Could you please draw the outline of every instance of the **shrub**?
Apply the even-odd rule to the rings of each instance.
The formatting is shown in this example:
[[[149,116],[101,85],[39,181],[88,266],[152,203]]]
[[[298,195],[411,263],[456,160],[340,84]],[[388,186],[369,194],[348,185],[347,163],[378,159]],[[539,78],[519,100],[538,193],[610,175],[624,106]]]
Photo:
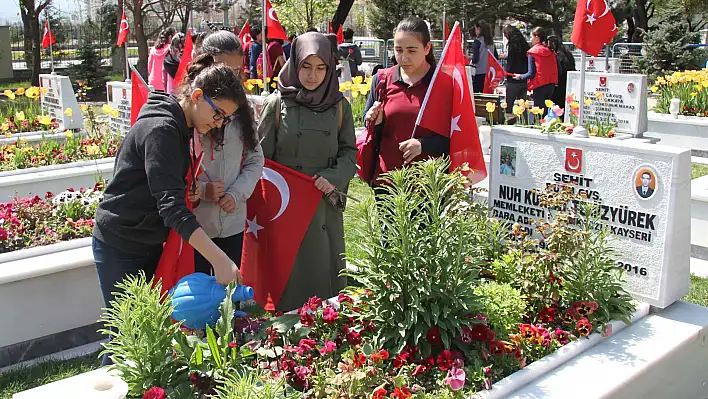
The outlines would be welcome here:
[[[493,330],[499,334],[501,339],[506,338],[509,334],[518,332],[518,325],[522,322],[527,306],[520,291],[509,284],[492,281],[476,287],[475,294],[479,296],[484,307],[483,312]]]

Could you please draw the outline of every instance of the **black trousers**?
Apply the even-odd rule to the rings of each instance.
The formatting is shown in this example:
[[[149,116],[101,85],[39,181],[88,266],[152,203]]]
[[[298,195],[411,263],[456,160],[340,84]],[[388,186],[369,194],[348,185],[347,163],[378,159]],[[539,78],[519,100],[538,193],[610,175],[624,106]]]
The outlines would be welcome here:
[[[485,78],[486,74],[475,74],[473,78],[473,91],[476,93],[483,93],[484,89]]]
[[[241,257],[243,245],[243,241],[244,233],[242,232],[232,236],[221,238],[213,238],[212,241],[238,266],[240,266]],[[212,265],[197,251],[195,250],[194,256],[195,264],[195,272],[200,272],[208,275],[212,275],[214,274]]]
[[[544,112],[542,116],[544,118],[547,113],[547,108],[545,104],[545,100],[551,99],[553,92],[555,88],[555,84],[551,83],[535,88],[533,91],[532,96],[535,106],[542,108]]]
[[[507,112],[511,112],[515,101],[519,99],[526,99],[527,97],[528,86],[526,81],[518,80],[507,78],[506,81],[506,94]]]

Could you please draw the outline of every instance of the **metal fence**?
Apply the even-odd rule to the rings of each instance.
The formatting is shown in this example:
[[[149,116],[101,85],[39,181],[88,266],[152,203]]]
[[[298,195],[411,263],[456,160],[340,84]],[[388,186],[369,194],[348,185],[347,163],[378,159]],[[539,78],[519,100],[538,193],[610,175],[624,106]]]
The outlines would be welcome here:
[[[638,61],[645,58],[646,55],[643,43],[618,43],[612,46],[612,54],[613,58],[617,58],[619,73],[634,74],[642,73],[639,67]]]

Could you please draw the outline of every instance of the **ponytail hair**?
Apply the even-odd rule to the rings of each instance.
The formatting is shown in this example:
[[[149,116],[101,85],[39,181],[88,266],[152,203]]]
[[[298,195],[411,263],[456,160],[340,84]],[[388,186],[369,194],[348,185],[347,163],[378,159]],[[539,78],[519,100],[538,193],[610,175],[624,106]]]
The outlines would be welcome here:
[[[417,17],[409,17],[404,19],[399,23],[394,31],[394,35],[398,32],[403,32],[415,34],[422,43],[424,47],[430,43],[431,37],[428,26],[425,21]],[[431,67],[436,68],[436,61],[432,44],[429,52],[426,56],[426,60]]]
[[[258,143],[253,110],[249,102],[241,82],[233,69],[222,63],[216,63],[212,54],[202,53],[194,58],[187,68],[185,78],[180,87],[180,98],[188,98],[194,89],[199,88],[203,91],[205,95],[213,99],[226,99],[235,102],[238,107],[235,114],[242,127],[244,145],[247,150],[254,150]],[[215,129],[210,133],[219,147],[223,147],[224,125],[220,128]]]

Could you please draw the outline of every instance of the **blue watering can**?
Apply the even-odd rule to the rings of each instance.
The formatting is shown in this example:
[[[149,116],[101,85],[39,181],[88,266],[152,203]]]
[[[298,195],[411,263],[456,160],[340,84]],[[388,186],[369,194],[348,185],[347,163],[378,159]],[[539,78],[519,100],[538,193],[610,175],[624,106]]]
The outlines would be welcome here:
[[[214,326],[220,316],[219,307],[226,295],[226,287],[218,283],[214,276],[210,276],[203,273],[193,273],[181,278],[175,287],[170,290],[174,310],[171,317],[175,320],[182,321],[184,326],[193,329],[205,329],[207,325]],[[253,290],[250,286],[241,285],[236,287],[232,297],[233,302],[247,301],[253,298]],[[234,314],[238,317],[246,316],[244,312],[236,310]]]

